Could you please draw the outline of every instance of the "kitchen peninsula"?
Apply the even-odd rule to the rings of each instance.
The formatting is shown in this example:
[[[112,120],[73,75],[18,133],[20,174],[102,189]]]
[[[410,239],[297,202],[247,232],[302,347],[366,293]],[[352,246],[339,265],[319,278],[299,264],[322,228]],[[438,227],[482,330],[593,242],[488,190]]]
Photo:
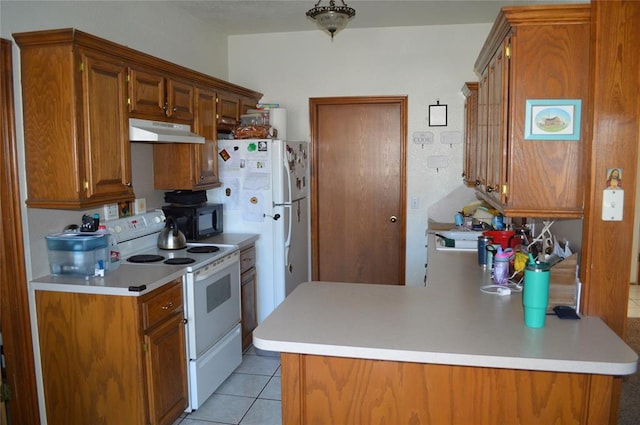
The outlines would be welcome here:
[[[254,331],[254,345],[261,349],[281,352],[283,424],[329,423],[352,424],[405,423],[440,424],[521,423],[603,424],[609,421],[613,377],[636,372],[638,356],[597,317],[584,317],[580,320],[562,320],[550,315],[543,329],[531,329],[524,326],[521,293],[502,296],[483,293],[479,288],[489,282],[489,274],[478,267],[475,252],[437,252],[430,235],[427,288],[323,282],[312,282],[301,285]]]

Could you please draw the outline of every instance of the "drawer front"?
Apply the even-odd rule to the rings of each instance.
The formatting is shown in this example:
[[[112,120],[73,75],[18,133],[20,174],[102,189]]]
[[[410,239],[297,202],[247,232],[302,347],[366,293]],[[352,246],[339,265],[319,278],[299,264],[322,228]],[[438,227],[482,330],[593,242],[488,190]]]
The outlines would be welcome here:
[[[255,267],[256,261],[256,251],[255,246],[253,246],[241,251],[240,256],[240,263],[241,273],[243,273],[250,269],[250,268]]]
[[[144,331],[177,311],[182,311],[183,303],[183,298],[182,279],[180,278],[152,292],[143,298],[141,305],[143,327]]]

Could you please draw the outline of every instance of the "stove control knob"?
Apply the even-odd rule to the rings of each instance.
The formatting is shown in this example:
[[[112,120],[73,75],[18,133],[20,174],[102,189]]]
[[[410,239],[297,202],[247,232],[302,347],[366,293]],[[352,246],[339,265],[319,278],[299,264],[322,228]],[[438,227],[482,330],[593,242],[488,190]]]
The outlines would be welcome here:
[[[121,232],[122,231],[122,227],[119,225],[115,225],[113,229],[113,231],[117,234]]]

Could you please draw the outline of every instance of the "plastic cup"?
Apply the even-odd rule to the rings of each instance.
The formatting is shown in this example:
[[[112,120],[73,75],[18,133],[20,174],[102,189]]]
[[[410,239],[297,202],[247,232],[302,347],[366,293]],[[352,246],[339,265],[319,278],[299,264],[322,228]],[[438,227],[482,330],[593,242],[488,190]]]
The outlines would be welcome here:
[[[526,326],[532,328],[540,328],[544,327],[548,302],[550,266],[549,263],[541,262],[543,263],[527,264],[525,269],[523,295],[524,321]]]

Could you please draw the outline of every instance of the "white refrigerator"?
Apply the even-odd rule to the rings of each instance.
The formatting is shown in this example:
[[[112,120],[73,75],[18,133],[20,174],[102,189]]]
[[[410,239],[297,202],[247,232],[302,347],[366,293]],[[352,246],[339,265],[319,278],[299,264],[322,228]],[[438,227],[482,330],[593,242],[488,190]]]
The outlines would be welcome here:
[[[257,298],[257,313],[259,324],[301,283],[310,280],[310,235],[309,206],[309,143],[266,139],[245,139],[241,140],[218,140],[219,174],[222,186],[214,191],[215,202],[223,203],[223,231],[227,233],[252,233],[260,235],[256,244]]]

